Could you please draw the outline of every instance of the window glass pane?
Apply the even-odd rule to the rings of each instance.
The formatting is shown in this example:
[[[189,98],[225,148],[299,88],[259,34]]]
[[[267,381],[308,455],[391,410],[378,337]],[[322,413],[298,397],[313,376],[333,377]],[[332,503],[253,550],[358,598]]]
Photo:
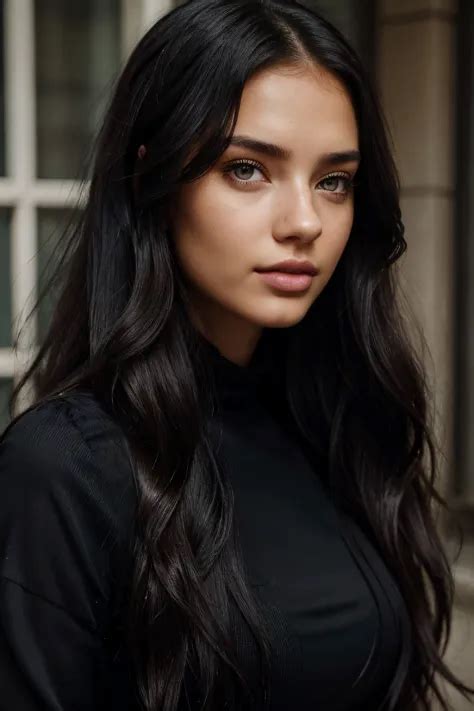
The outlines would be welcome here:
[[[12,313],[11,290],[11,258],[10,227],[11,213],[10,209],[0,208],[0,347],[3,348],[12,346]]]
[[[58,253],[55,249],[60,237],[70,220],[71,214],[70,210],[44,208],[38,211],[38,247],[37,262],[38,284],[38,295],[46,285],[53,271],[58,259]],[[42,301],[38,310],[38,337],[41,342],[45,336],[55,301],[54,288],[52,293],[48,293]]]
[[[12,379],[6,378],[0,378],[0,434],[5,428],[10,420],[8,412],[8,399],[11,393],[13,385]]]
[[[5,88],[4,65],[4,54],[5,50],[4,33],[4,4],[3,0],[0,0],[0,176],[5,176],[6,172],[5,149]]]
[[[119,70],[121,26],[120,17],[120,0],[82,0],[78,2],[66,2],[62,0],[35,0],[36,83],[37,129],[37,169],[39,177],[52,178],[78,178],[88,153],[91,138],[95,131],[107,100],[111,84]]]

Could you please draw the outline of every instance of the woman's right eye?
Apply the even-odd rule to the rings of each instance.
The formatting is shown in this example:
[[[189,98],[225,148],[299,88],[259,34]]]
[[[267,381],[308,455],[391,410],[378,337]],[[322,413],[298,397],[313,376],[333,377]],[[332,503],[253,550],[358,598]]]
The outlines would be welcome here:
[[[235,161],[225,167],[224,172],[227,174],[235,173],[237,170],[243,171],[244,176],[249,177],[249,170],[251,175],[255,170],[259,170],[261,173],[261,167],[256,163],[249,161]],[[257,181],[249,180],[244,177],[237,177],[235,178],[233,177],[234,182],[241,183],[248,183],[259,182]]]

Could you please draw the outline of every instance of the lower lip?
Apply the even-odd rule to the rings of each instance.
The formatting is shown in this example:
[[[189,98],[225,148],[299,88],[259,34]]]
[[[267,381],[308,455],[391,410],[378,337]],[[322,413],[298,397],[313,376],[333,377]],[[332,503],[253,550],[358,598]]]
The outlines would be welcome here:
[[[271,286],[284,291],[304,291],[311,285],[313,276],[309,274],[295,274],[275,271],[273,272],[258,272],[264,281]]]

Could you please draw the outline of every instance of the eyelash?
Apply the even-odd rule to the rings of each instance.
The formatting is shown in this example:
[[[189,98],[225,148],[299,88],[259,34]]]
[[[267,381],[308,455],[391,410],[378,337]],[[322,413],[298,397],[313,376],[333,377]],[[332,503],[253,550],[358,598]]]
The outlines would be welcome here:
[[[332,178],[339,178],[345,181],[345,191],[341,192],[331,191],[332,190],[324,191],[339,197],[343,198],[347,196],[351,188],[355,186],[354,179],[349,177],[346,173],[334,172],[324,177],[320,182],[323,182]],[[236,168],[242,166],[249,166],[257,168],[263,172],[264,172],[263,167],[256,161],[245,159],[234,161],[224,168],[224,173],[229,174]],[[242,180],[234,177],[233,176],[232,181],[239,184],[250,184],[255,181]]]

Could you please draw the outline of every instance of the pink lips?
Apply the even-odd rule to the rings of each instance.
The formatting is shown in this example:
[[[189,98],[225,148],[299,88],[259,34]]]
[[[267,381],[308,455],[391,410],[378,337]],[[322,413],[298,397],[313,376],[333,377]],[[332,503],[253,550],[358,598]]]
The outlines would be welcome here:
[[[264,272],[258,272],[261,278],[269,285],[275,288],[285,291],[304,291],[311,285],[313,277],[312,275],[305,273],[295,273],[272,271],[266,271]]]

